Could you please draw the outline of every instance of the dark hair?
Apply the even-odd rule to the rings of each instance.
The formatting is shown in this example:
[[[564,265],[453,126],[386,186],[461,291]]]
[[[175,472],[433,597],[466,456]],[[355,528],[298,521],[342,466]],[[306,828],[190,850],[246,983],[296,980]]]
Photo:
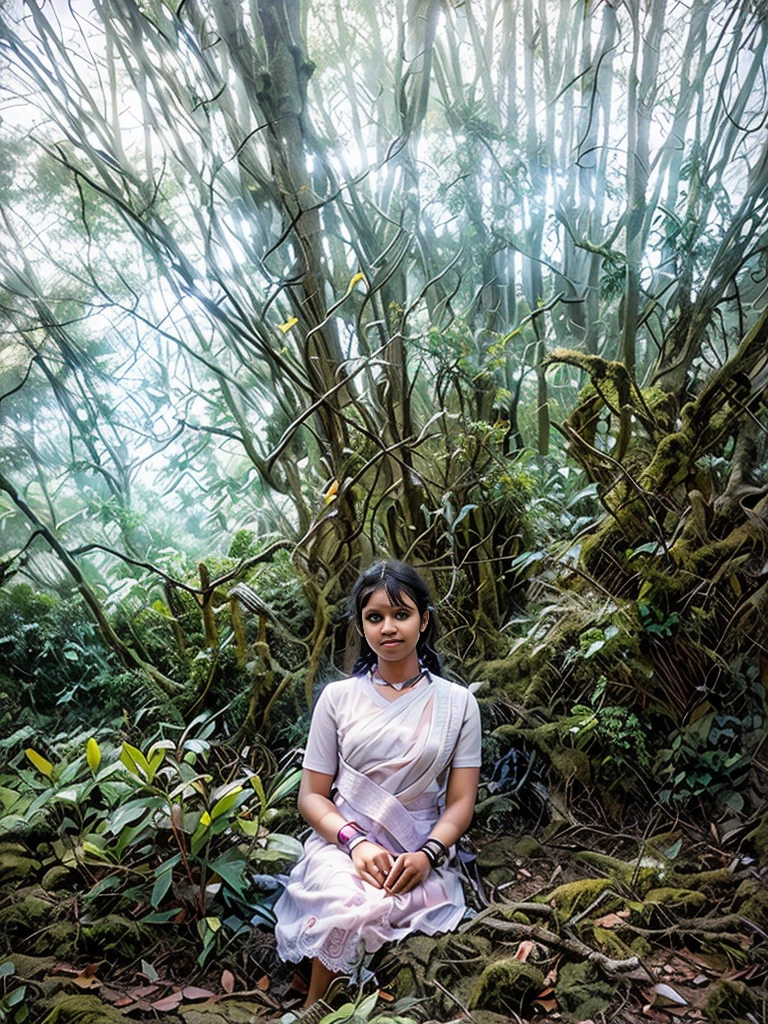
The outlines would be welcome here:
[[[372,594],[383,587],[391,604],[402,605],[402,594],[408,595],[415,604],[421,618],[429,610],[429,617],[427,625],[421,634],[417,646],[417,653],[420,660],[429,671],[439,675],[440,669],[439,657],[433,646],[438,631],[429,589],[426,583],[410,565],[392,560],[377,562],[362,573],[356,581],[348,602],[348,617],[354,624],[359,634],[363,635],[362,613]],[[377,656],[368,643],[365,636],[361,635],[359,653],[352,670],[352,675],[360,675],[377,665]]]

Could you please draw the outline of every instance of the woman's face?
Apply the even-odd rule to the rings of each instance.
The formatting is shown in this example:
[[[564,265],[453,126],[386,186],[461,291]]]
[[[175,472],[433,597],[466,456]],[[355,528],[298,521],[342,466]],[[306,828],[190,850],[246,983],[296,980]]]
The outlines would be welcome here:
[[[373,592],[362,611],[362,623],[365,637],[370,647],[380,660],[391,662],[398,662],[412,655],[416,648],[421,632],[427,626],[429,611],[420,616],[415,602],[403,591],[400,597],[401,604],[391,605],[385,589],[382,587]]]

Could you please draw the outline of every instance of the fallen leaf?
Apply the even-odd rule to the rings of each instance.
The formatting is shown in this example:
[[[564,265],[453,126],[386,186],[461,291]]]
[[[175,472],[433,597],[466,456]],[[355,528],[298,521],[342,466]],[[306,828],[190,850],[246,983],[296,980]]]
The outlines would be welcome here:
[[[630,916],[630,911],[626,910],[615,913],[609,913],[594,921],[594,926],[611,929],[620,925]]]
[[[116,1008],[120,1008],[124,1007],[129,1006],[136,1001],[131,997],[126,995],[121,997],[113,1002],[113,1004]]]
[[[235,979],[233,973],[227,969],[224,969],[221,976],[221,985],[225,992],[229,994],[234,993],[235,983]]]
[[[558,1004],[557,1000],[553,998],[554,999],[545,999],[541,1000],[537,999],[533,1001],[533,1004],[539,1006],[546,1013],[550,1013],[558,1008]]]
[[[69,963],[63,962],[53,966],[50,972],[51,974],[78,975],[81,971]]]
[[[129,988],[128,992],[134,999],[144,998],[155,993],[159,988],[159,986],[155,984],[147,985]]]
[[[71,979],[73,984],[84,990],[90,990],[102,987],[102,983],[97,977],[79,975]]]
[[[147,979],[151,983],[159,980],[159,976],[153,965],[142,958],[141,967],[141,972]]]
[[[691,983],[695,986],[699,987],[708,984],[709,980],[708,976],[704,974],[698,974],[692,979]]]
[[[176,1009],[184,999],[181,991],[177,991],[150,1004],[154,1010],[161,1012],[168,1012]]]
[[[379,998],[387,1002],[393,1002],[395,998],[392,994],[383,990],[379,989],[378,994]]]
[[[196,1001],[208,999],[214,997],[215,993],[207,989],[191,986],[186,986],[180,991],[184,999],[190,1001]]]
[[[651,988],[654,995],[651,1001],[654,1007],[675,1006],[684,1006],[688,1005],[688,1000],[686,999],[670,986],[663,983],[658,983]]]
[[[94,976],[97,972],[100,966],[101,961],[88,965],[79,972],[80,976],[87,977]]]
[[[256,983],[256,987],[260,990],[264,992],[268,990],[270,984],[270,980],[268,976],[264,974]]]
[[[514,956],[514,959],[521,962],[525,962],[528,958],[534,947],[534,943],[530,940],[523,940],[520,944]]]

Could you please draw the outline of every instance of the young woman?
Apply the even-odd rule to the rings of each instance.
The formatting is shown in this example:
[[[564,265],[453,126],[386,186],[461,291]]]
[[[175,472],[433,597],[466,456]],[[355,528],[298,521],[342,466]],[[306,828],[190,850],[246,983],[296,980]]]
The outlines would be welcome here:
[[[325,686],[315,707],[306,748],[298,808],[313,830],[276,906],[278,952],[283,960],[312,959],[312,974],[305,1007],[317,1003],[336,974],[353,972],[366,954],[415,931],[430,934],[452,930],[461,920],[465,907],[458,871],[449,864],[450,851],[472,820],[481,760],[479,709],[468,689],[439,677],[439,661],[432,645],[435,633],[428,587],[410,566],[388,560],[373,566],[357,580],[348,607],[360,637],[360,653],[350,678]]]

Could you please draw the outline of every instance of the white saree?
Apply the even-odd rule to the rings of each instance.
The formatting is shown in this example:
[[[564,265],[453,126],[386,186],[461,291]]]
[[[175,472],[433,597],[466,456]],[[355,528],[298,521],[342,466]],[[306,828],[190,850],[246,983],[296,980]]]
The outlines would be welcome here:
[[[375,841],[395,854],[419,848],[443,810],[448,775],[451,767],[480,767],[480,720],[476,699],[463,687],[430,674],[393,702],[384,697],[368,675],[335,682],[324,689],[314,710],[303,767],[335,776],[332,799],[347,820],[356,820]],[[282,959],[294,962],[316,957],[330,970],[347,973],[358,967],[364,955],[413,932],[433,934],[454,929],[463,916],[465,906],[458,871],[449,865],[431,872],[425,882],[407,894],[389,896],[360,879],[348,854],[313,831],[275,907],[277,947]]]

